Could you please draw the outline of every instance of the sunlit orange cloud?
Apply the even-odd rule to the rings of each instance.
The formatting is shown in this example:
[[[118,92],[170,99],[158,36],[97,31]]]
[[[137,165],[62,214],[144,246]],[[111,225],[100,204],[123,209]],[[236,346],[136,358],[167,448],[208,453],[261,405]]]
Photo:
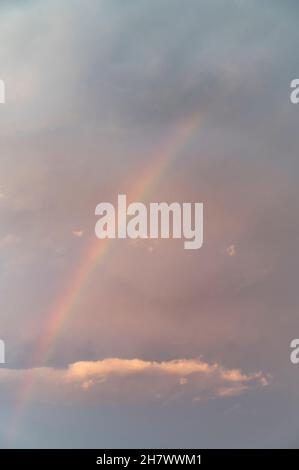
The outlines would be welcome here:
[[[236,396],[248,391],[268,386],[271,380],[270,375],[260,372],[246,373],[239,369],[228,369],[218,363],[207,363],[200,359],[183,359],[168,361],[147,361],[140,359],[121,359],[115,357],[97,361],[84,361],[70,364],[65,368],[53,368],[49,367],[25,369],[0,369],[0,387],[8,393],[24,380],[25,376],[34,377],[35,385],[34,395],[39,401],[48,402],[75,404],[80,402],[101,404],[160,402],[183,400],[188,402],[206,400],[231,396]]]
[[[77,306],[86,290],[95,271],[111,249],[113,243],[113,239],[97,240],[96,236],[90,243],[61,297],[50,312],[45,324],[37,347],[33,357],[33,364],[44,364],[53,348],[58,335],[62,332],[66,324],[74,313]],[[198,129],[202,120],[202,116],[198,113],[193,115],[175,127],[170,136],[154,158],[150,159],[150,163],[145,169],[140,177],[127,196],[128,201],[141,201],[148,195],[152,187],[176,158],[179,157],[181,151]],[[30,401],[32,392],[34,387],[34,376],[31,374],[21,387],[18,397],[12,421],[11,430],[11,436],[15,436],[18,428],[18,424],[25,409],[26,403]]]

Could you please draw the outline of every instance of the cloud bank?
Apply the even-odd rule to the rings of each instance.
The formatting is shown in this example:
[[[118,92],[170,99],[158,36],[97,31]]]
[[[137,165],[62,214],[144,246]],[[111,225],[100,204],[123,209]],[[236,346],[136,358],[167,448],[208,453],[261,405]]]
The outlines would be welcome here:
[[[81,401],[102,404],[155,402],[184,401],[193,402],[231,396],[235,396],[250,390],[267,386],[269,382],[267,375],[260,372],[246,374],[238,369],[227,369],[217,363],[210,364],[201,360],[191,360],[183,359],[163,362],[147,361],[139,359],[129,359],[109,358],[105,360],[76,362],[63,369],[45,367],[22,370],[10,369],[0,369],[0,382],[2,390],[18,390],[28,383],[32,384],[34,398],[40,401],[65,401],[76,403]]]

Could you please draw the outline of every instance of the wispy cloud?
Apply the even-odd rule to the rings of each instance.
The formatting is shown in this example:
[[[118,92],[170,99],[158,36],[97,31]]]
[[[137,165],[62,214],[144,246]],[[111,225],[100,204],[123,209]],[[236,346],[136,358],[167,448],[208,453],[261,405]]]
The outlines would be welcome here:
[[[83,230],[75,230],[72,232],[73,236],[74,236],[78,238],[81,238],[83,236],[84,232]]]

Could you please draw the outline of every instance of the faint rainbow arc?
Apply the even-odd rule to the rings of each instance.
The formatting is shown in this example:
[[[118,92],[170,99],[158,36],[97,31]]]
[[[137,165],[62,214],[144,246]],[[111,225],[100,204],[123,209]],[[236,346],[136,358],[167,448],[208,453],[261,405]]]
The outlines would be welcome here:
[[[69,286],[48,320],[42,340],[38,349],[38,359],[42,358],[42,363],[46,360],[56,338],[71,314],[75,306],[81,298],[81,295],[98,263],[105,257],[113,243],[113,239],[106,239],[104,240],[95,240],[88,249],[81,262],[78,269],[75,273]],[[180,150],[190,138],[198,127],[199,123],[199,116],[194,116],[182,124],[173,137],[158,154],[151,165],[145,170],[143,175],[128,195],[128,201],[143,200],[153,184],[173,160],[177,155]]]
[[[80,263],[64,293],[55,306],[46,323],[43,334],[34,355],[33,360],[34,365],[46,362],[49,355],[59,334],[74,311],[94,271],[97,267],[100,261],[104,259],[112,245],[114,239],[94,240],[85,252]],[[163,147],[154,159],[154,161],[147,167],[142,176],[127,196],[128,201],[142,200],[150,190],[153,184],[158,180],[169,165],[178,155],[181,150],[193,135],[198,128],[201,121],[201,116],[197,114],[186,120],[174,131],[174,135]],[[16,426],[24,409],[27,402],[29,402],[34,386],[34,378],[32,373],[24,384],[18,397],[16,409],[12,420],[11,435],[14,436],[16,431]]]

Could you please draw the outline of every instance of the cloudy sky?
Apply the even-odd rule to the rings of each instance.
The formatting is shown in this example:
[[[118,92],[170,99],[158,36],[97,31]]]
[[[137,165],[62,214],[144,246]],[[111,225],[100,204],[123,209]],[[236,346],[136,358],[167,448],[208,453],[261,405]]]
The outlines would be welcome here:
[[[0,336],[6,344],[6,364],[0,368],[0,447],[297,447],[299,368],[290,363],[290,341],[299,336],[298,261],[298,183],[299,107],[290,103],[290,81],[299,76],[297,52],[299,37],[296,1],[260,0],[127,0],[9,0],[0,4],[0,77],[6,82],[6,104],[0,106]],[[184,250],[182,240],[121,240],[105,243],[95,239],[95,206],[102,201],[116,202],[118,194],[127,194],[145,202],[204,202],[204,246],[199,250]]]

